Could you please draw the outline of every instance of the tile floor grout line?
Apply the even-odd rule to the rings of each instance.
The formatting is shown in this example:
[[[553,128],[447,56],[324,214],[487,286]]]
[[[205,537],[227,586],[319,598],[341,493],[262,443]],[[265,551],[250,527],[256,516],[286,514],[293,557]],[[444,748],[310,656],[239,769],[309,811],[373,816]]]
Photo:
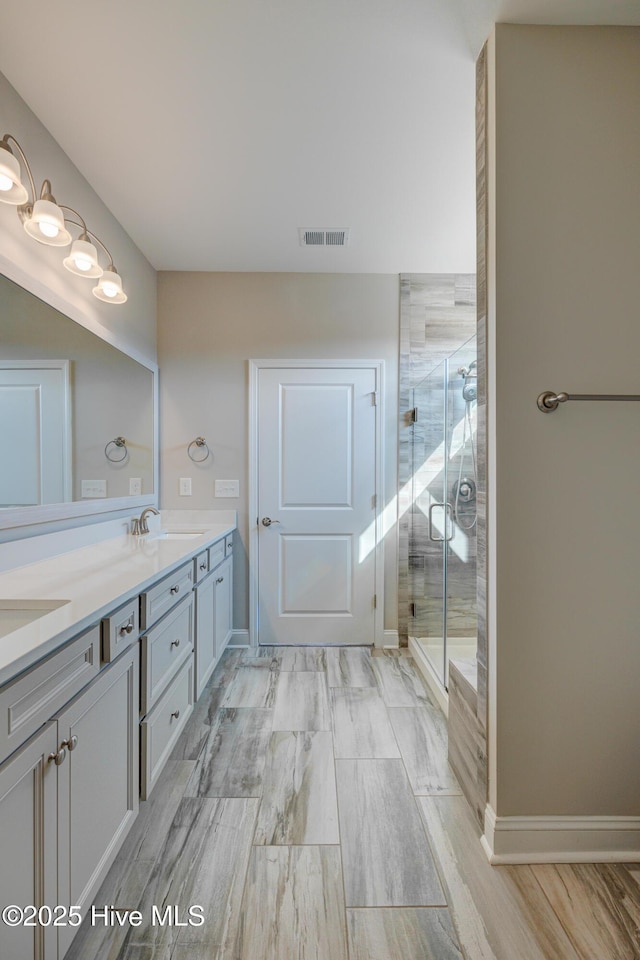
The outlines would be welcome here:
[[[351,953],[349,942],[349,934],[346,898],[346,887],[340,816],[340,805],[337,778],[336,751],[334,721],[334,717],[333,710],[330,710],[333,764],[334,768],[334,779],[336,798],[337,823],[339,843],[340,868],[342,880],[342,886],[344,917],[344,926],[345,940],[347,955],[346,960],[349,960]],[[328,669],[325,656],[325,664],[327,687],[329,697],[331,696],[328,681]]]

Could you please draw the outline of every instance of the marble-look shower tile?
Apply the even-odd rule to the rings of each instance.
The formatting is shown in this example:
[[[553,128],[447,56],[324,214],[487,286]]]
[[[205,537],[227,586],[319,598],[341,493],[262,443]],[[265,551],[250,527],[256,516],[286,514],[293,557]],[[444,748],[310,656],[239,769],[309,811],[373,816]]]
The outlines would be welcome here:
[[[392,725],[414,794],[420,795],[461,794],[461,789],[447,760],[447,721],[437,709],[424,707],[387,707]]]
[[[175,761],[171,760],[164,769],[149,799],[140,805],[140,812],[118,855],[118,859],[151,861],[156,859],[160,852],[166,835],[174,818],[177,808],[183,797],[190,778],[196,766],[195,761]]]
[[[185,798],[179,806],[158,860],[150,873],[139,908],[146,919],[152,917],[152,905],[178,904],[184,912],[190,905],[203,905],[205,923],[196,927],[177,927],[154,925],[150,922],[131,930],[128,939],[130,943],[153,947],[152,957],[162,956],[162,950],[178,941],[207,944],[213,947],[234,940],[239,921],[242,896],[259,803],[258,799],[213,799]]]
[[[515,867],[491,866],[480,844],[480,830],[464,797],[453,797],[419,798],[418,803],[426,825],[430,843],[438,862],[447,891],[448,904],[454,918],[461,947],[467,960],[512,960],[586,960],[577,954],[530,868],[526,865]]]
[[[332,734],[328,731],[300,732],[278,731],[272,734],[268,746],[263,786],[263,792],[254,842],[261,845],[339,844],[337,804]]]
[[[267,747],[270,736],[273,711],[260,709],[224,708],[219,711],[217,723],[211,728],[209,736],[185,791],[186,797],[258,797],[262,795],[262,781]]]
[[[273,721],[273,730],[303,731],[308,730],[331,730],[331,719],[327,693],[326,679],[323,672],[294,672],[280,672],[278,679]]]
[[[254,847],[250,861],[242,912],[242,922],[233,956],[239,960],[346,960],[347,954],[344,906],[339,848],[335,846],[292,846],[288,847]]]
[[[329,687],[377,687],[377,679],[371,664],[371,653],[369,648],[342,648],[338,649],[327,649],[326,654],[327,675]]]
[[[448,909],[444,908],[405,908],[392,909],[347,909],[347,927],[350,960],[463,960]]]
[[[347,906],[445,906],[446,902],[416,804],[401,760],[383,759],[379,760],[336,760],[338,802],[346,900]]]
[[[533,866],[532,871],[580,956],[599,958],[610,957],[619,960],[636,960],[640,955],[640,889],[622,864],[546,864]]]
[[[331,689],[331,700],[336,758],[400,758],[400,753],[385,705],[377,689],[367,688],[336,687]]]
[[[405,657],[401,658],[385,656],[371,660],[378,677],[383,698],[387,706],[398,707],[420,706],[425,704],[434,706],[425,686],[411,658]]]
[[[258,670],[248,666],[239,666],[227,689],[226,694],[222,702],[222,707],[263,708],[274,707],[277,678],[277,674],[269,670]]]

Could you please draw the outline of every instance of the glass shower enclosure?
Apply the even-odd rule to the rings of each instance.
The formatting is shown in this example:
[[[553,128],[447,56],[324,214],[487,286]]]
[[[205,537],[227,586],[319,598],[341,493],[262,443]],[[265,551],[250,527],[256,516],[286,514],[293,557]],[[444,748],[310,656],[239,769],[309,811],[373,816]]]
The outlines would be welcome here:
[[[409,544],[409,634],[420,647],[437,682],[447,689],[449,658],[475,658],[477,643],[476,558],[476,509],[477,487],[476,430],[477,391],[476,337],[472,338],[432,371],[413,391],[412,481]]]

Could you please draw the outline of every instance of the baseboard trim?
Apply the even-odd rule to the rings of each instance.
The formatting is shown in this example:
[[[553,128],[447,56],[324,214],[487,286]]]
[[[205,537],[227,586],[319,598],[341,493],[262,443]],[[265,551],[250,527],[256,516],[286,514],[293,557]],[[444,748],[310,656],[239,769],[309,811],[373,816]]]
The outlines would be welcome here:
[[[233,629],[227,648],[246,648],[250,646],[249,637],[249,631],[246,629]]]
[[[485,828],[481,842],[490,864],[611,862],[640,862],[640,817],[554,817],[550,816],[530,817],[499,817],[488,803],[485,812]]]
[[[397,630],[389,630],[385,629],[383,635],[383,648],[399,648],[399,635]]]

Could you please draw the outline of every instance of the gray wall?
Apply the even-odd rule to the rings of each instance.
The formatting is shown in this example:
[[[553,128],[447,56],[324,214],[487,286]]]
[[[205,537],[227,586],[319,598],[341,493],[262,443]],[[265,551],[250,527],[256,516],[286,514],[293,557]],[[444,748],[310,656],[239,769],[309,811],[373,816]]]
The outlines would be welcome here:
[[[248,629],[248,593],[246,551],[248,547],[248,359],[266,358],[362,358],[386,360],[385,489],[387,501],[394,501],[397,488],[397,420],[399,313],[399,278],[393,275],[218,273],[159,273],[158,347],[161,370],[161,446],[162,450],[161,505],[166,508],[237,509],[239,520],[239,533],[244,549],[236,554],[235,576],[234,628]],[[385,629],[397,628],[396,526],[385,539]],[[214,456],[199,467],[187,458],[187,443],[198,435],[205,435]],[[240,499],[214,499],[214,479],[240,480]],[[178,496],[179,477],[192,477],[193,496],[187,498]]]
[[[639,815],[640,767],[638,763],[640,650],[637,609],[639,574],[640,404],[570,403],[548,416],[537,411],[536,396],[544,389],[581,393],[638,393],[640,233],[640,31],[636,28],[496,26],[495,118],[489,149],[493,169],[489,293],[490,357],[490,545],[490,670],[493,684],[492,723],[493,745],[491,799],[498,815]]]

